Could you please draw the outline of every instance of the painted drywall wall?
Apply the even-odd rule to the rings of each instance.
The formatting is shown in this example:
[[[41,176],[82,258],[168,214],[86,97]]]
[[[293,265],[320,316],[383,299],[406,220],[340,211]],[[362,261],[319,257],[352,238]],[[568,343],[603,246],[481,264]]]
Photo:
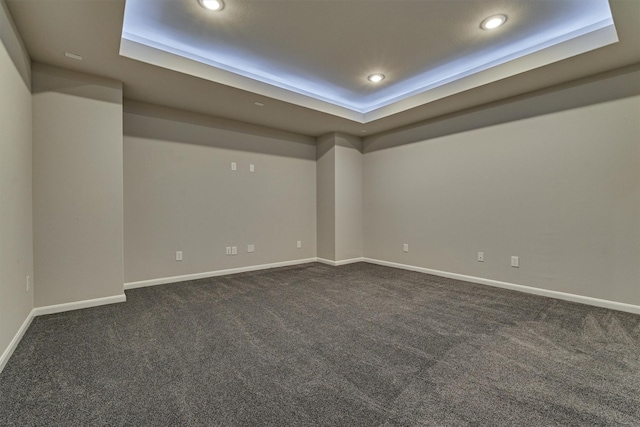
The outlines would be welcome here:
[[[30,71],[30,59],[13,25],[3,0],[0,4],[0,264],[0,355],[3,355],[27,318],[33,307],[33,286],[27,293],[26,286],[27,275],[33,278],[32,215],[32,155]]]
[[[126,101],[124,114],[125,282],[132,282],[312,258],[316,257],[316,183],[315,142],[313,138],[203,115]],[[226,247],[237,247],[237,255],[226,255]],[[183,251],[183,261],[176,261],[176,251]],[[248,247],[255,244],[255,252],[249,254]],[[237,170],[231,170],[231,162],[236,162]],[[297,241],[302,241],[302,248],[297,248]]]
[[[36,284],[35,305],[39,307],[114,296],[123,294],[123,196],[122,171],[122,88],[120,83],[37,64],[33,64],[33,143],[34,239],[34,253]]]
[[[362,257],[362,174],[363,166],[361,138],[337,132],[332,132],[317,138],[317,171],[318,257],[325,260],[338,262]]]
[[[364,245],[365,257],[636,305],[640,304],[640,71],[636,67],[523,97],[365,139],[364,144]],[[510,256],[520,256],[520,268],[510,267]],[[484,262],[477,262],[478,251],[484,252]],[[403,243],[409,243],[409,253],[403,253]]]
[[[361,138],[336,132],[335,149],[335,215],[336,219],[335,232],[336,261],[358,258],[363,257],[363,212],[362,208],[363,182],[363,167],[362,144]]]
[[[317,255],[320,259],[335,261],[336,253],[335,246],[336,242],[335,225],[336,227],[335,208],[335,158],[336,154],[335,141],[335,134],[331,133],[317,138],[317,150],[316,154],[317,162],[317,179],[316,183],[317,189]]]

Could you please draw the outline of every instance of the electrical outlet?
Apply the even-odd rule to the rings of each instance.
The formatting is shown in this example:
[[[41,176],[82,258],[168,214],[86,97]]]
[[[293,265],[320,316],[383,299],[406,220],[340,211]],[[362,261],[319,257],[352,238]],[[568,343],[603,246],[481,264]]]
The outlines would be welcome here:
[[[484,262],[484,253],[482,252],[478,252],[477,255],[477,261],[480,262]]]
[[[231,254],[233,255],[237,255],[237,248],[238,247],[234,246],[231,249]]]
[[[301,248],[302,246],[302,241],[297,241],[297,248]]]
[[[519,268],[519,257],[517,256],[511,256],[511,266],[515,268]]]
[[[231,255],[232,253],[232,248],[230,247],[226,247],[226,255]]]
[[[28,293],[30,290],[30,284],[31,280],[30,276],[27,276],[26,279],[26,292]]]
[[[253,244],[249,244],[247,247],[247,251],[248,253],[252,253],[255,252],[255,245]]]
[[[175,256],[176,261],[182,261],[183,259],[183,252],[181,251],[176,251],[176,258]]]
[[[409,252],[409,245],[405,243],[404,245],[403,243],[403,252]]]

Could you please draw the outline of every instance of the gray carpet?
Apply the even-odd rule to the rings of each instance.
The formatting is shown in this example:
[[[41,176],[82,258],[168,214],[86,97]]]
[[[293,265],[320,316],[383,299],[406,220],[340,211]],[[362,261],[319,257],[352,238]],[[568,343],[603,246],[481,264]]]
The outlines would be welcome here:
[[[414,425],[463,426],[640,425],[640,316],[362,263],[335,268],[316,263],[127,291],[127,303],[40,317],[36,318],[0,377],[0,425],[23,426],[95,426],[99,425],[246,426],[407,426]]]

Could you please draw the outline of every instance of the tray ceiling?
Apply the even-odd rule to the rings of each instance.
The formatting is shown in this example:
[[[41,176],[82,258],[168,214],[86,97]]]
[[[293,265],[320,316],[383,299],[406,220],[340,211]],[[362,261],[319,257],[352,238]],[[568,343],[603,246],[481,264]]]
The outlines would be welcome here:
[[[362,123],[380,119],[430,102],[617,42],[617,35],[607,0],[530,0],[526,1],[480,0],[377,1],[373,0],[332,1],[328,0],[263,1],[249,0],[226,0],[223,11],[215,12],[204,9],[197,0],[126,0],[120,50],[122,56]],[[482,29],[480,25],[484,18],[502,13],[508,17],[504,25],[493,30]],[[386,78],[376,85],[366,79],[371,73],[383,73]]]

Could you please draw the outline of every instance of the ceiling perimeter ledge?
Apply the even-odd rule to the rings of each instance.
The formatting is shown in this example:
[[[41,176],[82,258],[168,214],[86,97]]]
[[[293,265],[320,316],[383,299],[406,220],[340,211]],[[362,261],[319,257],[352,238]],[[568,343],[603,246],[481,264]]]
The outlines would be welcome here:
[[[377,120],[468,90],[535,69],[618,42],[618,37],[612,17],[546,41],[513,52],[494,60],[434,82],[429,82],[423,87],[408,93],[404,93],[369,108],[365,111],[340,105],[315,93],[310,93],[295,87],[291,87],[282,82],[268,81],[249,72],[231,67],[183,50],[136,35],[135,28],[128,28],[125,9],[125,23],[121,37],[120,55],[128,58],[250,92],[329,114],[363,124]]]

